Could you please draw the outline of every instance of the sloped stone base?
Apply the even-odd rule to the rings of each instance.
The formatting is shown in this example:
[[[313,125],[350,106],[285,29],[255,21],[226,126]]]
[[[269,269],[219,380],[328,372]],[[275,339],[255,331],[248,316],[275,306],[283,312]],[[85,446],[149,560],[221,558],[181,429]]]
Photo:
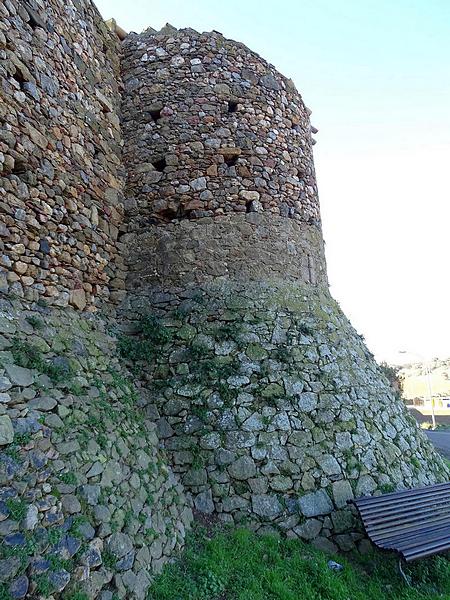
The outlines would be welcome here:
[[[135,320],[135,333],[139,331],[140,316],[154,316],[152,340],[146,360],[135,363],[151,398],[160,437],[186,489],[192,492],[196,509],[208,513],[216,512],[225,523],[246,523],[255,528],[277,527],[292,536],[315,540],[320,545],[349,551],[361,537],[353,508],[346,503],[355,497],[440,482],[448,476],[446,467],[393,392],[361,338],[326,291],[313,287],[274,280],[265,284],[219,281],[185,289],[157,290],[129,297],[125,315]],[[138,333],[132,339],[138,344],[146,343],[146,336]]]

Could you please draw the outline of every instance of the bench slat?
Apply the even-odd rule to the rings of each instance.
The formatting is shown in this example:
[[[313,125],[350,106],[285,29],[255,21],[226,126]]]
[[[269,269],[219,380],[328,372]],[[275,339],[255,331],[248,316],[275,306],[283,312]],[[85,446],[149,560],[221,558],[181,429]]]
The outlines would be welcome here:
[[[442,528],[439,532],[429,533],[429,532],[420,539],[416,538],[416,539],[409,538],[408,540],[402,540],[398,541],[395,545],[397,549],[401,551],[404,550],[408,552],[413,552],[417,549],[422,548],[425,546],[430,545],[440,544],[446,541],[450,532],[450,527],[449,526]]]
[[[400,492],[389,493],[376,496],[364,496],[354,501],[362,508],[366,505],[374,506],[378,505],[395,504],[401,504],[406,497],[409,500],[418,499],[422,496],[427,497],[431,497],[438,494],[450,492],[450,483],[438,484],[435,486],[430,486],[422,488],[418,488],[413,490],[403,490]]]
[[[402,526],[390,529],[379,534],[372,532],[368,532],[370,538],[377,544],[389,541],[398,537],[406,538],[411,534],[420,529],[420,524],[415,524],[414,528],[410,527]],[[445,518],[435,520],[431,526],[422,527],[424,536],[428,532],[448,523],[448,517],[443,517]]]
[[[436,503],[448,502],[448,496],[449,492],[445,491],[435,495],[430,498],[422,497],[419,499],[415,499],[406,503],[403,498],[402,501],[395,504],[388,502],[382,505],[372,507],[369,505],[364,506],[359,509],[362,514],[366,514],[369,516],[380,514],[386,514],[387,506],[392,510],[408,510],[413,507],[418,508]]]
[[[388,517],[382,514],[378,514],[374,516],[371,515],[365,516],[366,525],[372,527],[376,527],[380,524],[394,521],[407,520],[412,516],[417,516],[417,513],[407,509],[397,512],[396,513]],[[431,515],[437,512],[445,512],[448,507],[448,501],[429,507],[420,507],[420,515],[424,516],[427,515]]]
[[[425,527],[405,535],[403,534],[381,540],[379,545],[384,547],[393,546],[399,548],[423,544],[425,539],[431,540],[439,538],[446,535],[450,526],[448,523],[442,524],[442,523],[437,526],[432,528]]]

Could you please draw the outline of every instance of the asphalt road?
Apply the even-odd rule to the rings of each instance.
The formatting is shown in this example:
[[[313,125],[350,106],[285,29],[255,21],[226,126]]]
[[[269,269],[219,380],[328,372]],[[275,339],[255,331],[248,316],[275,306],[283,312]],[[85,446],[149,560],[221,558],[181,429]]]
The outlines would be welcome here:
[[[450,459],[450,432],[444,432],[425,430],[426,435],[427,435],[437,449],[448,458]]]

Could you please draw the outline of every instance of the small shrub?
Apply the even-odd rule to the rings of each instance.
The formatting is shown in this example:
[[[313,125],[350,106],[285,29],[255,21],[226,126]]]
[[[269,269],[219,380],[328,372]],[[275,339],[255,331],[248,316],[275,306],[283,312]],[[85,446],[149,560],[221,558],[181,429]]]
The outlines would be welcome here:
[[[75,590],[65,596],[65,600],[89,600],[89,596],[86,593],[79,590]]]
[[[386,484],[384,484],[380,486],[380,489],[383,494],[386,493],[390,493],[395,491],[395,485],[390,483]]]
[[[53,545],[58,543],[62,538],[64,536],[64,532],[60,529],[53,527],[48,530],[48,540],[50,545]]]
[[[45,325],[41,318],[35,315],[30,315],[26,317],[26,321],[36,330],[40,330],[44,329]]]
[[[409,460],[411,460],[411,464],[417,469],[420,469],[421,465],[419,460],[414,456]]]
[[[117,562],[117,559],[113,553],[107,550],[106,550],[102,552],[102,561],[105,568],[110,570],[114,570]]]
[[[68,382],[75,375],[67,361],[53,362],[46,361],[43,357],[41,351],[37,346],[15,339],[12,344],[11,349],[15,362],[20,366],[26,368],[35,369],[47,375],[53,382],[58,383],[64,381]]]
[[[52,592],[53,591],[53,587],[50,581],[46,575],[41,575],[35,578],[36,585],[36,588],[39,594],[43,596],[45,598],[49,596]]]
[[[76,475],[72,472],[67,472],[63,473],[60,473],[58,476],[60,480],[64,483],[68,485],[77,485],[77,479]]]
[[[4,584],[0,584],[0,600],[12,600],[12,597],[10,593],[9,592],[8,587]]]

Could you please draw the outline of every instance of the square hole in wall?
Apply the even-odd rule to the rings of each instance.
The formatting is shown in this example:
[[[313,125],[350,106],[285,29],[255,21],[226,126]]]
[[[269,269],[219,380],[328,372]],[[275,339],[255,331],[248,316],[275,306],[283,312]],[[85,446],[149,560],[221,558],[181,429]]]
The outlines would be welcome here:
[[[12,76],[15,81],[19,83],[20,89],[23,90],[24,85],[27,81],[24,76],[22,72],[17,68],[14,74]]]
[[[234,166],[237,164],[238,158],[240,156],[236,155],[227,155],[229,156],[224,156],[224,160],[225,164],[229,167]]]
[[[161,112],[162,108],[157,108],[159,109],[153,109],[149,110],[149,113],[151,117],[154,122],[158,122],[162,117],[161,116]]]
[[[165,157],[162,157],[152,161],[152,164],[156,171],[163,172],[167,165]]]

